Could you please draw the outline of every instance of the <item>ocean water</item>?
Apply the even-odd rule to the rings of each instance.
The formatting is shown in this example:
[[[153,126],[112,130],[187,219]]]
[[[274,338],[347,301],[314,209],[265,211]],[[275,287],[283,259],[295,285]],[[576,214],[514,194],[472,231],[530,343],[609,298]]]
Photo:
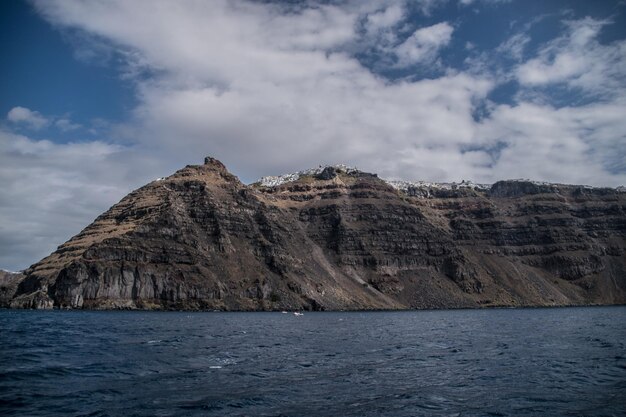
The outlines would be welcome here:
[[[386,312],[306,313],[302,316],[277,313],[100,312],[78,311],[22,311],[0,310],[0,416],[423,416],[626,416],[626,307],[595,307],[589,308],[469,310]]]

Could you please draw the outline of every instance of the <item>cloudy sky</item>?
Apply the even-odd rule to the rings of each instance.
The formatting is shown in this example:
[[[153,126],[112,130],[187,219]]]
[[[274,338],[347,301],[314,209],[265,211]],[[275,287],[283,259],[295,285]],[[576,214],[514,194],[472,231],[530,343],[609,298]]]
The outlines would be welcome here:
[[[129,191],[188,164],[200,164],[205,155],[215,156],[244,182],[323,164],[346,163],[391,179],[493,182],[500,179],[525,178],[558,182],[610,186],[626,185],[626,1],[551,0],[277,1],[40,0],[0,2],[0,44],[4,53],[0,65],[0,268],[15,270],[26,268],[56,248]]]

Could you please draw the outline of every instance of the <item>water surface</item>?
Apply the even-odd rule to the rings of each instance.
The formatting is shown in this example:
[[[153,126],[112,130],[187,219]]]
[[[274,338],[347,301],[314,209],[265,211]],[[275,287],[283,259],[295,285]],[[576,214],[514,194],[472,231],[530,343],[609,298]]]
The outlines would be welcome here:
[[[216,313],[43,311],[0,310],[0,414],[14,416],[181,416],[296,416],[317,415],[340,416],[440,416],[626,415],[626,307],[472,310],[347,313],[307,313],[303,316],[277,313]]]

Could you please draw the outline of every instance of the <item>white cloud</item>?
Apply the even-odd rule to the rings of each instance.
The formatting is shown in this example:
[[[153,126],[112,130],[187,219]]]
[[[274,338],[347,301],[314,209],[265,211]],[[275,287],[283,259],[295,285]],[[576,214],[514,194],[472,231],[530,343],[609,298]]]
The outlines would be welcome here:
[[[37,112],[21,106],[18,106],[11,109],[7,114],[7,120],[13,123],[26,125],[30,128],[37,130],[41,129],[49,124],[49,120]]]
[[[137,80],[140,104],[135,112],[135,138],[144,146],[161,149],[163,154],[184,164],[201,152],[215,154],[246,180],[252,181],[258,176],[325,162],[349,161],[371,170],[386,170],[393,174],[393,158],[408,149],[420,149],[427,153],[443,143],[453,147],[469,141],[473,131],[471,109],[475,100],[486,95],[491,84],[482,78],[451,74],[436,80],[411,83],[391,84],[373,74],[351,55],[352,48],[360,42],[356,22],[365,20],[380,28],[400,22],[403,3],[363,5],[357,1],[346,6],[328,5],[286,11],[275,5],[240,2],[185,3],[181,6],[166,2],[150,2],[150,8],[139,2],[118,2],[106,4],[77,2],[38,2],[40,10],[55,23],[81,28],[96,36],[113,41],[126,51],[133,64],[159,70],[160,76],[147,81]],[[447,42],[453,30],[449,24],[444,23],[419,30],[411,38],[411,48],[419,50],[420,57],[406,45],[406,59],[434,59],[438,48]],[[445,166],[446,176],[456,175]],[[396,150],[389,154],[390,145]]]
[[[16,106],[7,113],[7,120],[13,124],[24,125],[33,130],[41,130],[52,125],[63,132],[67,132],[76,130],[82,127],[80,124],[72,122],[70,118],[66,117],[45,116],[38,112],[21,106]]]
[[[439,62],[441,49],[451,42],[454,28],[446,22],[419,29],[393,50],[400,29],[406,30],[407,6],[404,2],[356,1],[343,4],[278,4],[217,0],[210,2],[48,0],[36,2],[38,11],[57,27],[70,28],[83,41],[97,38],[96,51],[108,46],[126,60],[125,77],[136,86],[138,104],[124,126],[105,126],[133,147],[121,147],[103,142],[58,145],[2,131],[0,135],[0,179],[8,191],[0,197],[0,242],[5,248],[20,245],[20,251],[0,249],[0,253],[21,253],[18,261],[0,257],[0,266],[23,269],[81,228],[131,188],[187,164],[202,162],[202,155],[215,155],[245,181],[251,182],[262,175],[278,174],[326,163],[348,163],[386,177],[445,181],[467,179],[489,182],[512,177],[530,177],[543,180],[608,185],[626,184],[624,105],[624,85],[618,79],[619,66],[611,71],[609,63],[623,65],[623,44],[599,45],[593,33],[593,21],[571,22],[564,35],[550,43],[528,62],[528,44],[523,36],[511,42],[511,53],[520,63],[519,75],[525,92],[556,81],[605,89],[606,75],[614,92],[605,100],[581,106],[554,107],[519,96],[517,103],[502,106],[488,101],[488,94],[501,79],[486,61],[479,71],[463,72],[440,65],[442,72],[437,78],[392,80],[376,74],[354,56],[372,47],[382,62],[396,54],[403,64]],[[576,50],[581,56],[607,60],[608,64],[582,64],[594,77],[586,77],[587,70],[564,75],[555,62],[558,56]],[[74,123],[65,116],[55,121],[59,129],[71,127]],[[545,81],[531,71],[534,65],[550,74]],[[490,110],[477,122],[473,115],[480,106]],[[95,125],[85,127],[98,138],[103,129]],[[437,2],[421,2],[417,6],[429,11]],[[81,44],[81,52],[89,51],[89,44]]]
[[[496,107],[489,118],[484,120],[477,129],[477,139],[483,140],[486,148],[497,145],[501,147],[500,154],[485,173],[486,178],[531,178],[537,180],[549,179],[554,182],[614,186],[626,183],[626,136],[625,103],[621,101],[610,103],[595,103],[577,107],[565,107],[557,109],[551,106],[524,102],[514,106],[502,105]]]
[[[422,14],[426,16],[430,16],[433,11],[437,8],[446,4],[450,0],[418,0],[416,1],[407,1],[407,5],[408,4],[418,9]]]
[[[519,62],[523,59],[525,50],[531,39],[529,35],[523,32],[515,34],[502,43],[496,48],[496,52],[502,55],[507,56],[507,55]]]
[[[131,190],[157,177],[166,175],[173,167],[158,167],[154,156],[145,155],[132,149],[97,141],[78,143],[57,144],[46,140],[36,140],[0,129],[0,181],[2,188],[0,195],[0,265],[14,270],[23,269],[50,253],[60,244],[78,232],[105,210]]]
[[[476,3],[495,4],[504,3],[508,3],[512,1],[513,0],[459,0],[459,4],[463,6],[468,6]]]
[[[66,118],[62,118],[55,121],[55,126],[59,129],[64,132],[73,131],[78,129],[81,128],[81,124],[73,123],[70,119]]]
[[[432,61],[436,58],[439,50],[450,42],[454,28],[446,22],[442,22],[428,27],[418,29],[408,38],[401,44],[395,48],[395,52],[398,58],[399,65],[405,66],[414,64],[419,62]]]
[[[626,66],[626,41],[622,40],[606,45],[598,43],[597,37],[603,26],[608,25],[609,21],[599,21],[588,17],[582,20],[566,22],[567,30],[565,34],[551,41],[539,51],[538,56],[526,62],[517,69],[517,77],[522,84],[530,86],[543,86],[556,83],[562,83],[573,88],[578,88],[587,93],[612,95],[623,92],[624,82],[624,70]]]
[[[367,28],[371,31],[378,31],[388,29],[398,24],[404,17],[405,12],[402,4],[394,4],[382,10],[372,13],[367,16]]]
[[[394,51],[387,42],[396,35],[390,28],[403,23],[407,5],[403,2],[354,2],[296,7],[238,1],[194,2],[177,4],[166,2],[107,2],[50,1],[37,3],[41,12],[54,23],[83,30],[101,40],[107,39],[125,53],[131,66],[150,69],[159,76],[136,79],[139,103],[128,129],[139,145],[182,165],[197,158],[198,153],[215,154],[245,180],[327,162],[347,162],[388,176],[446,180],[465,178],[496,180],[507,175],[488,152],[479,149],[499,142],[512,113],[524,118],[531,109],[540,108],[547,123],[565,123],[579,114],[521,100],[515,106],[499,107],[484,101],[495,80],[504,80],[487,65],[472,74],[446,70],[438,79],[395,82],[379,78],[354,58],[353,51],[363,42],[382,42],[371,34],[385,32],[382,51],[399,54],[404,62],[436,62],[440,49],[450,43],[454,28],[446,22],[419,29]],[[588,176],[588,182],[614,184],[622,179],[604,171],[601,147],[622,139],[618,131],[605,130],[606,140],[591,139],[584,129],[567,131],[585,146],[564,148],[580,159],[593,152],[597,173]],[[565,34],[546,46],[546,50],[558,52],[569,45],[582,45],[581,54],[595,48],[593,33],[584,36],[583,28],[598,25],[592,21],[570,22]],[[581,181],[585,176],[553,163],[549,153],[537,146],[525,155],[541,166],[555,167],[541,179]],[[508,133],[504,158],[518,146],[544,137],[540,130],[515,123],[517,131]],[[528,36],[521,34],[511,38],[499,48],[522,62],[520,68],[535,61],[523,61],[527,52]],[[472,117],[478,103],[495,110],[478,124]],[[520,161],[509,172],[523,172],[533,167]],[[365,22],[365,34],[359,32],[358,22]],[[548,53],[542,51],[532,59],[541,60]],[[431,7],[434,2],[422,2],[420,6]]]
[[[520,64],[508,75],[502,75],[501,80],[509,80],[511,75],[516,76],[522,85],[516,96],[517,103],[513,105],[492,105],[492,112],[477,127],[476,143],[483,141],[486,148],[499,146],[498,156],[489,168],[488,175],[495,178],[512,177],[529,177],[560,182],[615,186],[626,183],[626,131],[626,82],[623,71],[626,66],[626,41],[616,41],[607,45],[600,44],[597,39],[600,29],[609,22],[586,19],[566,22],[565,32],[539,49],[536,56]],[[550,88],[565,86],[576,91],[571,93],[573,98],[578,93],[600,99],[586,101],[584,105],[576,105],[574,98],[570,104],[558,106],[551,104]],[[523,33],[513,36],[499,47],[502,53],[508,49],[517,60],[522,60],[528,39]]]

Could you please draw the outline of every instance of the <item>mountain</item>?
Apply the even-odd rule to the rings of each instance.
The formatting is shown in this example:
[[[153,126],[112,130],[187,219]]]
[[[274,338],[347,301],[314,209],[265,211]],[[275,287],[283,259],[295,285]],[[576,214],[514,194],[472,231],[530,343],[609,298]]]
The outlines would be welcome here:
[[[24,271],[17,286],[6,285],[0,303],[15,308],[109,308],[263,310],[303,309],[314,310],[439,308],[613,304],[626,303],[626,193],[620,189],[541,183],[524,180],[502,181],[489,185],[468,183],[452,184],[392,182],[347,166],[329,166],[278,177],[265,177],[253,185],[244,185],[217,160],[207,157],[203,165],[185,167],[169,177],[152,182],[126,196],[53,253]]]

